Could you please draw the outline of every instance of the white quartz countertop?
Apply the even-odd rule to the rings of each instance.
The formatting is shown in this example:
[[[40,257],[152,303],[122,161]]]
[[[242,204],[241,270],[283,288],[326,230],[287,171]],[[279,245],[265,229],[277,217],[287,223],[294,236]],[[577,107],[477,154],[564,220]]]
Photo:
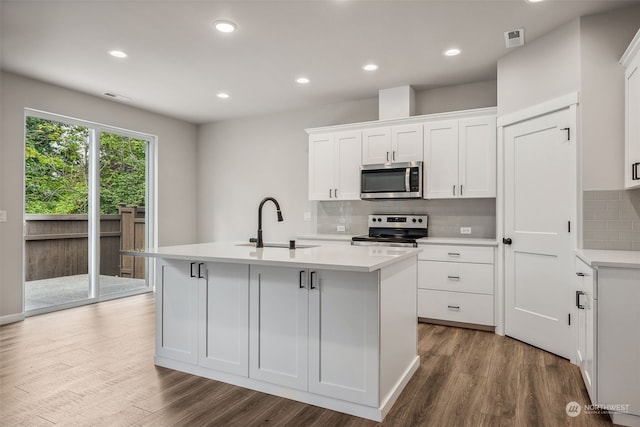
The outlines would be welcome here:
[[[371,272],[417,255],[422,249],[414,248],[369,247],[345,245],[320,245],[313,247],[295,249],[266,247],[258,249],[252,246],[240,246],[235,243],[227,243],[217,242],[163,247],[153,250],[130,252],[123,252],[123,254],[141,256],[207,262],[222,262],[304,268],[330,269],[334,270]]]
[[[350,242],[355,235],[349,234],[312,234],[310,235],[298,236],[297,240],[317,240],[346,242]]]
[[[630,268],[640,268],[640,251],[599,250],[578,249],[576,252],[577,256],[592,267],[607,267]]]

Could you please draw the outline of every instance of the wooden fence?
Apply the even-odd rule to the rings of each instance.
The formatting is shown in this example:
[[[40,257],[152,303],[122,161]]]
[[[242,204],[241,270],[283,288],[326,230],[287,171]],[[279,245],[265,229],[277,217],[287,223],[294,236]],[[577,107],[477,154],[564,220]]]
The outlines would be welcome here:
[[[26,215],[25,234],[25,280],[29,281],[88,273],[88,215]],[[120,206],[120,215],[100,215],[100,274],[104,275],[139,278],[144,278],[144,260],[120,255],[120,250],[135,249],[143,249],[145,240],[144,207],[130,207]]]

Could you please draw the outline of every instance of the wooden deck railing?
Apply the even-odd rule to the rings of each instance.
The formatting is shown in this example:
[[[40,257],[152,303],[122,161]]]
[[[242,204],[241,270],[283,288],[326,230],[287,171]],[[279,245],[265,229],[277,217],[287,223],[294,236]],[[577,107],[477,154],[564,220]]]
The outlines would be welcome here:
[[[88,273],[88,215],[26,215],[25,228],[25,281],[28,281]],[[120,215],[100,215],[100,274],[114,276],[144,278],[144,259],[133,260],[134,257],[120,256],[120,250],[144,248],[145,237],[144,208],[120,206]]]

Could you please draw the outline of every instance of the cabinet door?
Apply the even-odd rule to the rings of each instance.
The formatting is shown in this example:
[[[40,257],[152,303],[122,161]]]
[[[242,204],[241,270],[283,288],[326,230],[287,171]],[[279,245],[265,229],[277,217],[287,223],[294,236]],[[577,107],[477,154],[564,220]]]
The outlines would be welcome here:
[[[467,198],[477,198],[496,197],[496,117],[482,117],[481,118],[465,119],[459,121],[459,196]]]
[[[333,199],[333,191],[335,187],[334,177],[335,173],[334,167],[335,163],[334,139],[332,134],[324,134],[320,135],[312,135],[309,140],[309,200],[329,200]]]
[[[309,391],[339,399],[379,407],[379,382],[378,363],[379,357],[378,284],[377,273],[342,272],[321,270],[310,274],[311,286],[309,293]]]
[[[640,165],[635,165],[640,162],[640,122],[637,117],[640,117],[640,54],[628,65],[625,71],[625,125],[626,129],[625,142],[626,146],[625,161],[625,188],[631,188],[640,187]]]
[[[335,140],[337,156],[336,177],[335,176],[336,187],[333,194],[340,200],[360,200],[360,172],[362,141],[361,132],[356,132],[343,133],[335,135]]]
[[[199,285],[199,362],[200,366],[247,377],[248,375],[248,357],[249,327],[248,323],[249,297],[249,265],[220,263],[206,263],[206,279],[201,279]]]
[[[156,317],[156,355],[179,361],[196,364],[198,360],[197,350],[198,346],[197,338],[198,320],[197,312],[198,308],[198,280],[197,276],[198,264],[185,261],[169,260],[159,260],[157,264],[157,274],[159,285],[156,290],[156,309],[158,313]]]
[[[640,269],[610,268],[600,267],[598,271],[597,286],[597,303],[598,307],[597,330],[597,357],[598,404],[629,404],[629,413],[640,416],[640,370],[638,366],[640,358],[640,312],[637,305],[640,300]]]
[[[425,159],[424,184],[426,199],[449,198],[458,197],[459,192],[458,187],[458,120],[431,123],[424,124],[424,149]]]
[[[412,125],[394,126],[392,129],[392,151],[391,158],[393,162],[400,162],[423,161],[423,145],[424,138],[423,129],[423,125],[419,124],[410,124]]]
[[[577,327],[578,331],[577,350],[576,360],[581,372],[584,382],[592,403],[597,403],[596,388],[595,365],[595,320],[597,315],[594,297],[594,285],[595,279],[594,270],[578,258],[576,258],[576,288],[582,295],[577,296],[577,303],[581,305],[577,309]]]
[[[362,131],[362,164],[379,164],[391,162],[391,128],[375,128]]]
[[[306,287],[300,287],[300,283],[305,286],[306,271],[290,268],[250,265],[250,377],[260,380],[302,390],[307,390],[308,292]]]

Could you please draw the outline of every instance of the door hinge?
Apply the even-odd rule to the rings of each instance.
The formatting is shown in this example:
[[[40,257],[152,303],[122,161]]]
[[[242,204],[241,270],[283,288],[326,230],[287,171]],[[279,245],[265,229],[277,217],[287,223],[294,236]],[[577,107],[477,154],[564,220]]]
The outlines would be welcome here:
[[[571,140],[570,135],[570,128],[568,127],[560,129],[562,130],[566,130],[567,132],[567,141],[570,141]]]
[[[568,324],[570,327],[571,323],[571,315],[569,312],[568,317]]]
[[[568,221],[568,231],[570,234],[571,230],[571,221]]]

